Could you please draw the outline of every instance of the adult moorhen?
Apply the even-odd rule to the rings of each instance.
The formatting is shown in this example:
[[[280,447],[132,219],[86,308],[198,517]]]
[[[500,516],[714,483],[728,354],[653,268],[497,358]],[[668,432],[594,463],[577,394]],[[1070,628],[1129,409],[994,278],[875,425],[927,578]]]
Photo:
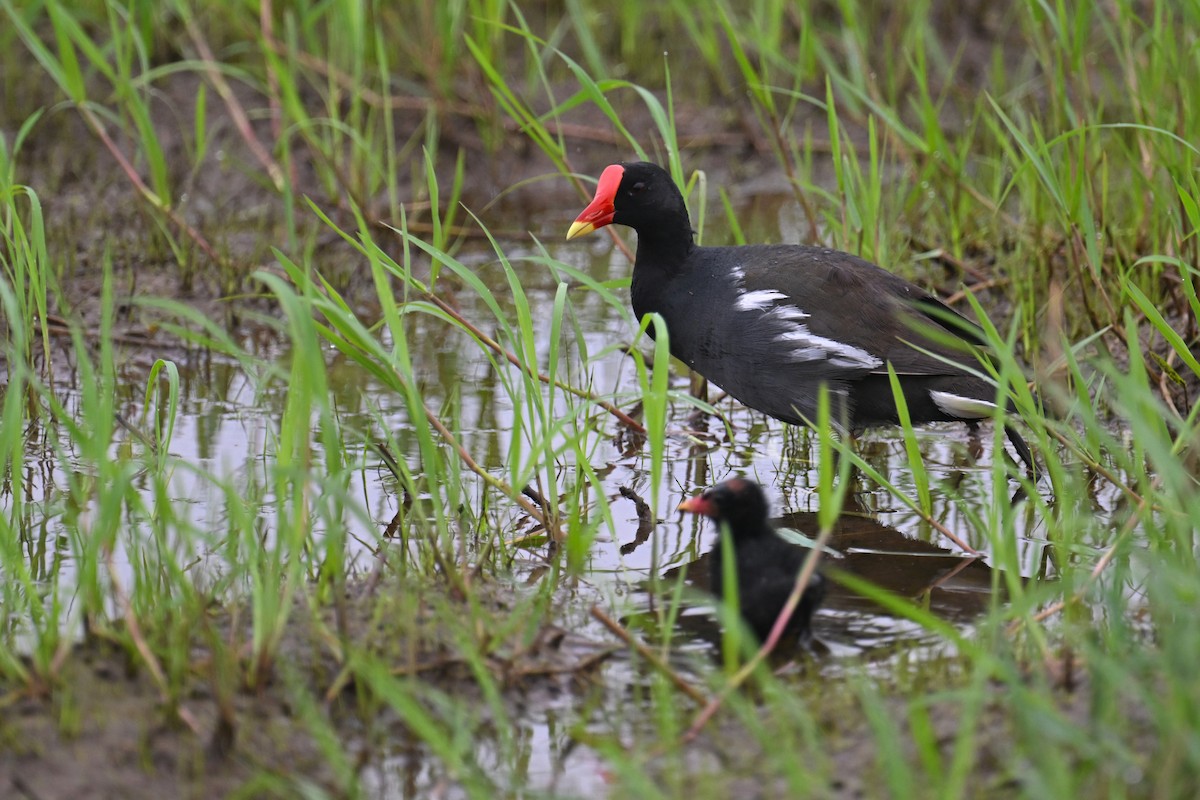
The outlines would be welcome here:
[[[828,387],[834,423],[846,431],[899,422],[887,368],[889,362],[897,374],[912,423],[962,421],[972,425],[992,414],[995,386],[969,372],[965,365],[974,361],[965,345],[983,343],[983,332],[926,291],[855,255],[819,247],[783,244],[715,247],[696,245],[683,197],[668,173],[653,163],[612,164],[601,173],[595,196],[568,230],[568,240],[612,223],[632,227],[639,235],[631,288],[633,310],[638,317],[657,311],[667,324],[672,354],[747,406],[794,425],[816,421],[820,385]],[[1017,430],[1006,424],[1008,438],[1031,474],[1036,473],[1032,455]],[[923,335],[922,329],[938,328],[964,341],[961,349],[942,338]]]
[[[761,642],[766,639],[793,589],[795,580],[810,550],[782,539],[769,522],[767,501],[760,485],[745,478],[733,478],[682,502],[679,510],[705,515],[720,525],[728,524],[735,566],[740,614]],[[785,629],[785,634],[803,637],[809,635],[812,616],[825,594],[825,579],[818,573],[814,573]],[[719,537],[710,555],[711,565],[710,588],[715,596],[724,598],[724,556],[722,542]]]

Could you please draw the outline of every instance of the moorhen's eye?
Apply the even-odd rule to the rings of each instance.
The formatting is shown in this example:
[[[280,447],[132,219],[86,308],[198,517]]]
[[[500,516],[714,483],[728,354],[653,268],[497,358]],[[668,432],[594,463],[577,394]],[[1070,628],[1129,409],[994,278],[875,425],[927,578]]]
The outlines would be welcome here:
[[[645,188],[645,182],[638,181],[631,186],[629,190],[629,194],[636,194],[642,192]]]

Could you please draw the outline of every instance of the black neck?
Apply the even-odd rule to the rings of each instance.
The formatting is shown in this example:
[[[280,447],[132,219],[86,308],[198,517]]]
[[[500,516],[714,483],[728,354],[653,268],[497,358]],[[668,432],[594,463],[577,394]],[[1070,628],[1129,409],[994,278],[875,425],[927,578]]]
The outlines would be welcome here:
[[[653,270],[671,273],[677,271],[694,247],[693,234],[689,222],[686,218],[664,225],[644,226],[638,229],[638,243],[635,263],[639,267],[647,267]]]
[[[685,231],[667,231],[659,229],[650,234],[639,232],[635,263],[631,283],[631,300],[635,315],[639,318],[650,312],[664,312],[664,303],[668,300],[662,295],[670,291],[671,279],[683,272],[685,259],[694,248],[691,231],[688,227]],[[649,333],[653,338],[653,327]]]

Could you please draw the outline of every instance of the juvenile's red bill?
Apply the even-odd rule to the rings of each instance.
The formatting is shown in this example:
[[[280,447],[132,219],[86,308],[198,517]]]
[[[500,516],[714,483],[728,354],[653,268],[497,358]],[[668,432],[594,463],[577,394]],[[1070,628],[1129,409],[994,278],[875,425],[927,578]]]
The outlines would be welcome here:
[[[702,494],[683,500],[676,510],[708,516],[712,516],[716,511],[715,505]]]

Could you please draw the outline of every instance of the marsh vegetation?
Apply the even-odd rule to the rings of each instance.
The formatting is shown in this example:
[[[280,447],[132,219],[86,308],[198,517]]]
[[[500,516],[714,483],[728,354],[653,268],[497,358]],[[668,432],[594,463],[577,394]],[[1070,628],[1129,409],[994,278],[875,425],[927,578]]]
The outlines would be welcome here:
[[[1138,2],[1016,3],[553,2],[237,3],[0,0],[0,306],[4,386],[0,408],[0,795],[22,797],[825,796],[1188,797],[1200,781],[1200,627],[1196,626],[1200,360],[1200,104],[1200,5]],[[703,243],[810,242],[859,254],[937,293],[987,332],[994,380],[1019,408],[1043,473],[1034,481],[1005,454],[1003,426],[875,429],[854,441],[778,423],[696,386],[628,307],[629,242],[621,236],[561,241],[605,164],[633,158],[663,163],[681,186]],[[787,525],[833,548],[813,646],[765,655],[704,589],[711,529],[674,511],[682,499],[737,473],[759,481]]]

